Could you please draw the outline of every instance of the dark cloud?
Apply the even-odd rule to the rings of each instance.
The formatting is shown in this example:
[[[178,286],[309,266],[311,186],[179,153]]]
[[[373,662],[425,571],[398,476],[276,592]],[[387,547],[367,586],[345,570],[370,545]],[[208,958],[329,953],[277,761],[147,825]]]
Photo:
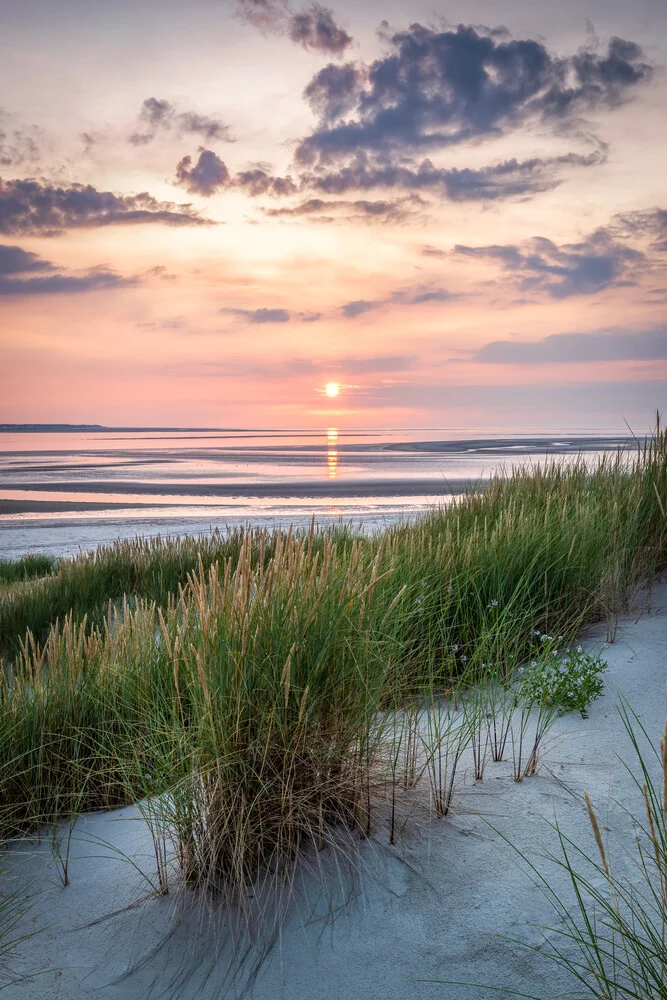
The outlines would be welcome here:
[[[37,254],[26,251],[17,246],[0,245],[0,276],[4,276],[39,271],[52,271],[56,268],[51,262],[41,259]]]
[[[355,300],[345,303],[340,307],[341,311],[346,318],[355,318],[367,312],[380,307],[384,302],[365,300]]]
[[[460,25],[454,30],[441,31],[415,24],[388,37],[389,53],[368,65],[344,67],[346,74],[321,70],[305,90],[308,98],[321,116],[319,127],[297,147],[297,160],[304,166],[325,169],[334,161],[345,160],[361,151],[383,160],[440,148],[486,136],[495,136],[531,121],[551,122],[562,128],[563,119],[599,108],[618,105],[629,98],[637,85],[651,78],[651,69],[637,44],[613,37],[605,52],[582,50],[572,57],[556,57],[540,41],[513,39],[485,28]]]
[[[157,128],[171,122],[175,116],[175,112],[172,106],[168,101],[151,97],[144,100],[140,114],[141,119],[151,127]]]
[[[289,16],[287,0],[239,0],[239,15],[242,20],[264,32],[281,34],[285,33],[287,20]]]
[[[93,269],[81,276],[58,273],[58,268],[51,262],[40,258],[37,254],[26,251],[17,246],[0,245],[0,296],[27,296],[66,293],[77,293],[110,288],[132,283],[135,279],[127,279],[105,268]],[[35,272],[42,272],[35,276]]]
[[[288,35],[293,42],[302,45],[305,49],[335,54],[341,54],[353,41],[350,35],[336,24],[332,11],[314,2],[302,12],[292,15],[289,20]]]
[[[245,318],[252,324],[264,324],[285,323],[294,319],[304,323],[311,323],[319,321],[323,316],[322,312],[308,311],[303,311],[293,314],[282,308],[259,308],[255,310],[237,309],[228,308],[221,310],[221,312]]]
[[[21,280],[0,276],[0,296],[8,296],[13,295],[26,296],[68,293],[79,293],[114,288],[134,283],[132,279],[125,278],[113,272],[105,271],[94,271],[82,276],[76,276],[57,274],[41,277],[30,278]]]
[[[237,308],[224,308],[219,311],[224,314],[232,315],[244,318],[251,324],[272,324],[289,322],[291,318],[290,312],[281,308],[259,308],[254,310],[250,310]]]
[[[224,162],[211,150],[201,149],[196,165],[192,166],[192,156],[185,156],[178,164],[176,170],[176,183],[185,187],[188,192],[195,193],[208,197],[212,195],[229,184],[230,180],[230,174]]]
[[[216,141],[234,142],[228,125],[216,118],[190,111],[180,112],[167,100],[150,97],[143,101],[139,117],[142,130],[130,134],[129,141],[134,145],[144,145],[152,142],[160,131],[174,131],[181,135],[199,135],[208,142]]]
[[[550,335],[537,341],[522,342],[515,340],[489,342],[472,356],[474,362],[509,364],[573,363],[623,361],[644,361],[667,360],[667,326],[663,326],[635,332],[614,329],[600,330],[587,333],[570,333]]]
[[[445,289],[439,288],[417,292],[397,293],[392,297],[393,301],[411,305],[426,304],[432,302],[440,302],[449,301],[456,297],[456,296]]]
[[[259,308],[250,314],[249,318],[250,322],[255,324],[274,323],[284,323],[290,321],[290,313],[286,310],[278,308]]]
[[[284,35],[307,50],[323,52],[335,55],[342,54],[354,41],[349,34],[337,24],[332,11],[318,3],[311,3],[300,11],[293,11],[286,0],[239,0],[239,12],[241,19],[266,33]]]
[[[341,66],[330,64],[321,69],[312,79],[304,91],[304,96],[314,112],[324,120],[334,120],[354,108],[364,77],[363,71],[352,62]]]
[[[296,184],[291,177],[274,177],[264,170],[245,171],[236,175],[232,183],[252,196],[267,194],[279,196],[311,191],[334,197],[357,191],[373,191],[381,189],[410,191],[414,206],[422,203],[419,199],[421,193],[429,192],[451,201],[494,201],[513,198],[526,198],[557,187],[561,182],[561,172],[568,167],[593,167],[606,162],[607,148],[601,145],[589,154],[570,153],[550,158],[536,158],[520,161],[515,158],[480,168],[444,168],[435,166],[429,158],[413,166],[374,163],[366,154],[360,153],[343,166],[302,173]],[[292,208],[270,211],[274,215],[303,215],[336,210],[343,206],[342,202],[311,198]],[[405,216],[408,205],[405,200],[383,201],[357,200],[349,203],[360,215],[384,214],[392,206],[393,215],[400,204]]]
[[[208,197],[223,189],[232,187],[243,190],[253,197],[268,195],[277,197],[295,194],[298,189],[290,177],[274,177],[261,167],[255,167],[239,172],[232,176],[224,161],[212,150],[200,148],[197,162],[193,165],[192,156],[185,156],[177,165],[175,183],[185,187],[191,193],[195,193]]]
[[[0,177],[0,233],[39,233],[53,235],[72,228],[89,228],[120,224],[137,224],[156,223],[173,226],[210,224],[188,205],[179,205],[169,202],[160,202],[145,192],[134,195],[122,195],[99,191],[90,185],[77,184],[58,186],[35,180],[13,180],[3,181]]]
[[[599,149],[585,155],[571,153],[552,158],[534,158],[523,161],[512,159],[482,168],[442,168],[434,166],[431,160],[425,159],[416,167],[396,165],[374,165],[364,154],[355,157],[353,162],[332,170],[303,174],[301,186],[336,196],[355,190],[394,189],[400,188],[416,191],[433,191],[453,201],[489,201],[517,197],[525,197],[554,188],[560,183],[559,173],[565,167],[585,167],[598,165],[606,159],[606,150]]]
[[[432,303],[450,301],[458,296],[441,287],[425,286],[420,286],[416,288],[408,288],[396,290],[387,298],[376,300],[356,300],[345,303],[339,309],[347,319],[353,319],[367,312],[392,304],[398,304],[414,306]]]
[[[424,206],[425,202],[418,195],[390,200],[327,200],[319,198],[312,198],[290,207],[264,209],[264,214],[270,217],[316,217],[327,212],[339,213],[344,221],[355,221],[364,220],[368,222],[396,223],[404,220],[418,208]]]
[[[667,253],[667,210],[657,208],[651,210],[637,211],[618,215],[614,217],[614,226],[622,236],[645,237],[649,239],[651,249],[658,253]]]
[[[581,242],[560,245],[539,236],[520,245],[497,245],[474,247],[457,245],[453,253],[462,257],[492,261],[513,276],[520,290],[525,292],[542,291],[555,299],[564,299],[572,296],[593,294],[610,287],[633,284],[638,268],[647,261],[643,253],[613,238],[606,229],[600,228]]]
[[[238,172],[234,177],[233,182],[234,186],[243,189],[254,198],[266,194],[277,197],[294,194],[299,190],[290,177],[274,177],[261,168],[255,168]]]

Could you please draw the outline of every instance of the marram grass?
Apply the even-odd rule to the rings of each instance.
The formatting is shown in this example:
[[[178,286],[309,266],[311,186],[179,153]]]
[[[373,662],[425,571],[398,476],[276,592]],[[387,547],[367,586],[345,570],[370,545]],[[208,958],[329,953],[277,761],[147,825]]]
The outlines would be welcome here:
[[[534,632],[562,635],[566,645],[585,622],[607,618],[611,628],[630,590],[665,565],[667,552],[667,437],[660,430],[635,453],[602,460],[595,467],[552,465],[493,479],[484,493],[469,493],[452,506],[374,536],[357,535],[348,527],[300,534],[249,529],[209,538],[122,543],[61,563],[52,575],[9,594],[0,601],[0,643],[8,653],[0,677],[0,837],[8,840],[34,827],[82,812],[150,799],[161,834],[172,839],[182,876],[188,884],[222,891],[238,899],[262,872],[278,879],[302,848],[322,849],[334,829],[346,828],[364,837],[373,829],[373,802],[378,781],[391,788],[391,840],[395,832],[395,790],[426,776],[436,814],[449,811],[460,740],[476,740],[476,766],[482,775],[487,748],[496,756],[506,737],[506,713],[501,705],[482,744],[474,704],[488,716],[484,698],[465,697],[463,723],[455,720],[460,692],[482,679],[491,691],[504,691],[517,666],[534,656]],[[433,741],[409,724],[425,712]]]

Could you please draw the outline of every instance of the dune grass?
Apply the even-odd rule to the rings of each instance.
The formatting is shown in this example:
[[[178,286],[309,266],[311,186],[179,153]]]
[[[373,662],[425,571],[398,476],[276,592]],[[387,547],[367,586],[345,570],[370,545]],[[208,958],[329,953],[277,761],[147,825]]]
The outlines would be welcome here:
[[[12,584],[46,576],[55,570],[57,562],[55,558],[45,554],[34,554],[24,556],[15,560],[0,558],[0,584]]]
[[[652,739],[629,704],[622,699],[617,708],[635,754],[635,766],[623,761],[636,786],[636,802],[631,806],[619,803],[632,821],[632,841],[613,857],[603,837],[595,807],[586,791],[585,800],[591,831],[590,845],[578,844],[565,834],[556,820],[551,824],[557,836],[558,851],[543,855],[550,868],[535,863],[515,847],[558,918],[557,925],[544,928],[544,943],[536,950],[542,960],[549,959],[570,973],[577,992],[567,993],[571,1000],[663,1000],[667,997],[667,726],[659,741]],[[571,892],[556,891],[552,874],[563,873]],[[506,989],[505,994],[526,996]]]
[[[172,839],[183,880],[240,898],[258,877],[281,878],[302,848],[322,849],[333,830],[342,826],[364,837],[372,830],[376,784],[409,786],[425,774],[436,814],[448,812],[460,747],[480,730],[472,696],[467,697],[463,722],[457,722],[458,699],[480,679],[503,697],[519,664],[542,655],[536,633],[561,636],[564,648],[584,623],[607,617],[611,628],[629,592],[667,562],[667,436],[659,429],[635,454],[604,458],[593,468],[552,464],[535,471],[518,470],[419,520],[364,538],[345,528],[299,534],[248,530],[211,538],[123,543],[62,563],[54,574],[0,603],[0,634],[6,648],[21,648],[0,674],[0,838],[10,839],[44,822],[150,798],[158,836]],[[407,725],[402,747],[395,742],[401,725],[425,712],[430,735]]]

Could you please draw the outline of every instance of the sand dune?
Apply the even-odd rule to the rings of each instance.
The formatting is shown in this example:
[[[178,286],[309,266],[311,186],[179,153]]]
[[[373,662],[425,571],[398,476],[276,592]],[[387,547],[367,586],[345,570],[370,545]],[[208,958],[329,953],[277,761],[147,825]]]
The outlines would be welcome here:
[[[607,648],[606,690],[585,721],[573,713],[558,720],[538,775],[517,785],[511,778],[511,763],[489,764],[484,781],[475,783],[469,768],[461,772],[455,816],[442,820],[412,819],[397,847],[390,847],[382,827],[368,842],[357,842],[356,856],[345,863],[329,849],[320,856],[328,871],[325,888],[305,871],[294,902],[276,939],[261,939],[239,968],[235,965],[228,927],[221,914],[195,907],[179,892],[152,899],[138,868],[150,875],[154,867],[151,840],[136,808],[79,819],[73,834],[69,886],[60,886],[48,842],[24,842],[16,852],[15,882],[40,893],[25,928],[38,933],[18,948],[11,967],[35,978],[7,990],[8,1000],[139,1000],[247,997],[253,1000],[404,1000],[474,1000],[494,994],[468,985],[437,985],[418,980],[437,979],[508,988],[551,999],[572,985],[548,960],[498,935],[536,944],[541,936],[533,925],[553,924],[554,914],[518,859],[493,826],[524,852],[556,847],[555,834],[546,821],[556,814],[565,834],[588,849],[594,846],[582,794],[588,789],[617,865],[624,863],[614,843],[631,844],[632,824],[617,802],[640,807],[633,782],[617,755],[632,764],[632,751],[614,703],[620,693],[627,698],[651,736],[657,740],[664,728],[667,632],[667,583],[654,587],[651,610],[622,621],[615,644]],[[583,644],[595,649],[605,642],[603,626],[588,632]],[[557,877],[554,882],[566,893],[569,885]]]

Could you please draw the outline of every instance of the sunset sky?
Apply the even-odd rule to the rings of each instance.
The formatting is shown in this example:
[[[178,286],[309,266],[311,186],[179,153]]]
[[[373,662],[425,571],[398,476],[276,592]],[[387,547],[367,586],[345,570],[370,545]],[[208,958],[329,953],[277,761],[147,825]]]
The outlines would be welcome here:
[[[297,0],[0,0],[0,421],[255,427],[494,427],[531,429],[648,426],[657,406],[667,412],[667,7],[664,0],[467,1],[337,0],[331,7]],[[337,397],[325,393],[329,382],[341,385]]]

